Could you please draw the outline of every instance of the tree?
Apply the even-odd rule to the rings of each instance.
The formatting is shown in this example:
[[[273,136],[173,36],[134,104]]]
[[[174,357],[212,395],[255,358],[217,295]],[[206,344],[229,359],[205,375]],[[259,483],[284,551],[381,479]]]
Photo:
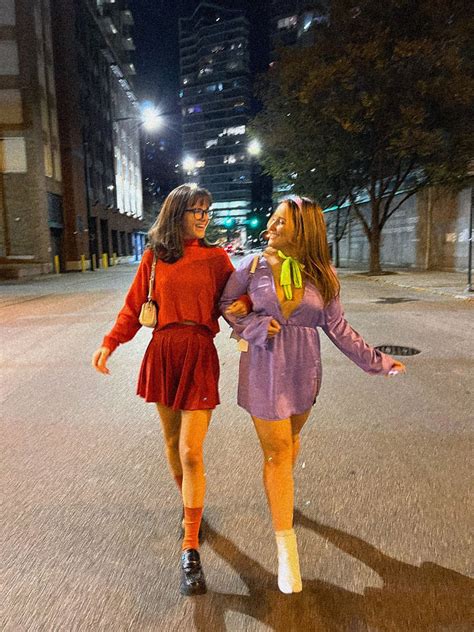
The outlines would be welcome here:
[[[474,77],[470,42],[474,40],[474,24],[467,0],[387,0],[381,3],[370,0],[333,0],[329,22],[318,26],[312,47],[283,50],[263,79],[260,94],[264,107],[253,121],[252,131],[264,144],[262,163],[276,180],[293,183],[295,191],[312,195],[319,199],[324,207],[349,200],[370,243],[370,273],[380,273],[380,246],[382,231],[387,221],[407,199],[424,187],[438,185],[461,187],[466,183],[469,163],[474,155],[474,128],[471,108],[474,96]],[[364,213],[361,205],[369,201],[370,213]]]

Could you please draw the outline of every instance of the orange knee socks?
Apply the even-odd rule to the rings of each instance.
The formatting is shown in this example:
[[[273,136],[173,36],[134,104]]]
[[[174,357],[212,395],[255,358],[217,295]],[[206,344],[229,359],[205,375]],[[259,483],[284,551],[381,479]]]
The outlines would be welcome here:
[[[181,550],[190,549],[199,549],[199,529],[201,522],[203,512],[203,508],[192,508],[184,507],[184,526],[185,532]]]

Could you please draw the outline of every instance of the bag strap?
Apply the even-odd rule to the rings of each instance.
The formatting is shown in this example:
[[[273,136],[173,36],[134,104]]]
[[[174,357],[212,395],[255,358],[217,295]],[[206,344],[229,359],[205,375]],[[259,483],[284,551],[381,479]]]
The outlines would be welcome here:
[[[255,255],[252,261],[251,268],[250,266],[249,274],[254,274],[256,270],[260,257],[260,255]]]
[[[152,300],[152,293],[155,275],[155,270],[157,258],[156,259],[156,254],[154,254],[152,266],[150,275],[149,286],[148,295],[147,300],[150,301]]]

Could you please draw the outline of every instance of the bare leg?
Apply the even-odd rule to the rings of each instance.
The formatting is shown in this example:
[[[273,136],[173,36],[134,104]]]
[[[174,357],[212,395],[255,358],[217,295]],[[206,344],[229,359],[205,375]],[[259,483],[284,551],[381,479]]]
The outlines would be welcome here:
[[[293,449],[292,460],[293,467],[295,466],[297,458],[299,453],[300,447],[300,433],[310,414],[310,410],[297,415],[292,415],[290,419],[291,421],[291,428]]]
[[[273,524],[275,531],[291,529],[293,520],[293,484],[292,465],[293,451],[292,432],[290,419],[269,422],[258,418],[252,417],[262,447],[264,459],[263,476],[265,489],[272,517]]]
[[[176,411],[161,404],[156,404],[161,422],[165,443],[166,456],[169,468],[179,487],[181,487],[183,473],[179,451],[179,445],[181,425],[181,411]]]
[[[264,456],[264,484],[271,513],[274,528],[278,554],[278,585],[281,591],[285,593],[301,592],[302,586],[297,547],[296,536],[292,526],[293,522],[294,487],[293,480],[293,453],[294,445],[291,420],[267,421],[253,417],[254,424],[261,444]]]

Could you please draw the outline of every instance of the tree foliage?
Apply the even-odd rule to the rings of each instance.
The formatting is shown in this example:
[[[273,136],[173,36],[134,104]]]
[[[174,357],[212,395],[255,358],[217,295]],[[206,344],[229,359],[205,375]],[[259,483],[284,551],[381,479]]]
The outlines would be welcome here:
[[[381,231],[387,221],[406,199],[424,187],[434,185],[463,186],[474,151],[472,104],[474,100],[473,54],[470,42],[474,41],[474,24],[468,0],[386,0],[382,2],[346,0],[333,0],[329,22],[316,28],[313,46],[281,50],[277,60],[262,79],[260,93],[263,109],[253,122],[252,131],[264,142],[263,165],[278,181],[293,183],[295,191],[315,196],[325,207],[349,199],[371,244],[371,272],[380,272],[379,252]],[[360,204],[362,199],[370,201],[370,214],[363,213]]]

